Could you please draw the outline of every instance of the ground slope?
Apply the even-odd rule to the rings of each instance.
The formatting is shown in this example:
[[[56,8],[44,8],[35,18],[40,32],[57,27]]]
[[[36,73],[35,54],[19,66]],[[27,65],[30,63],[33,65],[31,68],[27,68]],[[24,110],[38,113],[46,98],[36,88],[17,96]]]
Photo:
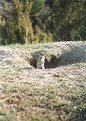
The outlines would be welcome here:
[[[0,49],[0,121],[85,121],[86,119],[86,42],[57,42],[53,43],[35,45],[23,46],[18,45],[12,46],[1,46]],[[46,59],[46,65],[45,63],[46,69],[44,70],[36,69],[31,62],[34,58],[33,59],[33,55],[39,53],[39,51],[43,51],[45,53]],[[48,63],[47,59],[47,55],[50,60]]]

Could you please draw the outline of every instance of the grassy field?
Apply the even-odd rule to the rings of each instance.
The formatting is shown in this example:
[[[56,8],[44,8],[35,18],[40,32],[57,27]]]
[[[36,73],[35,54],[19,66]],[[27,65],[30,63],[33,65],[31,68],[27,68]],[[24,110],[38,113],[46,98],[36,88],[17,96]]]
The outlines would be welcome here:
[[[51,43],[39,45],[37,44],[25,46],[21,45],[19,45],[1,46],[0,49],[0,121],[86,121],[86,42],[58,42],[54,43]],[[45,64],[46,68],[45,70],[38,69],[36,68],[32,65],[31,64],[30,60],[33,59],[33,55],[37,52],[37,54],[40,50],[45,52],[46,62],[47,60],[47,56],[49,57],[50,61]]]

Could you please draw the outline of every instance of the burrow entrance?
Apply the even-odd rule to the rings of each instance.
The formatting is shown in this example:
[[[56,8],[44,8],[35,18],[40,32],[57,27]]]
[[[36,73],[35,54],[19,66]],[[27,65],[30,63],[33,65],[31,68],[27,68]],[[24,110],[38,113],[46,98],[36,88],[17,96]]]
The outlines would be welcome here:
[[[43,52],[45,56],[45,63],[44,64],[45,68],[56,68],[60,66],[68,65],[78,63],[86,63],[86,45],[84,45],[82,46],[70,48],[69,50],[62,51],[62,53],[60,52],[62,54],[56,53],[54,54],[46,52]],[[35,67],[36,68],[37,68],[36,63],[37,65],[37,59],[39,55],[41,52],[42,51],[37,51],[39,52],[36,52],[32,54],[32,59],[31,57],[30,62],[31,66]]]
[[[48,68],[55,68],[59,66],[60,59],[61,58],[56,56],[56,55],[45,53],[47,52],[44,52],[45,58],[45,62],[44,63],[45,69]],[[32,55],[32,59],[31,57],[30,62],[31,66],[35,67],[36,69],[37,67],[37,61],[38,57],[41,52],[37,52],[33,54]]]

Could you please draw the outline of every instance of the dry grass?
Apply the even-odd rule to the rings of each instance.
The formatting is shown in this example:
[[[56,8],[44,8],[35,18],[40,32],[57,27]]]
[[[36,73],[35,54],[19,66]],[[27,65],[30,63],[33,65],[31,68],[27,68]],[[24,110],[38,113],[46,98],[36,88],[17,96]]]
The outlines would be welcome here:
[[[70,42],[64,43],[60,42],[62,43],[53,43],[41,45],[32,46],[32,48],[29,46],[25,47],[17,45],[16,47],[14,46],[6,47],[0,47],[0,121],[85,121],[86,119],[86,47],[86,43],[80,42]],[[29,59],[32,58],[32,54],[40,50],[45,50],[45,51],[50,53],[51,54],[57,55],[59,54],[62,60],[60,60],[60,66],[59,66],[55,68],[46,68],[43,72],[43,70],[33,68],[29,63]],[[71,57],[72,53],[72,49],[77,51],[75,51],[75,52],[73,57]],[[75,63],[75,61],[77,57],[79,57],[79,61]],[[70,59],[72,63],[73,62],[71,65],[70,61]],[[71,58],[66,58],[64,57],[69,57]],[[76,53],[77,56],[75,56],[75,53]],[[78,53],[82,53],[81,55]],[[62,63],[63,61],[64,59],[64,63]],[[77,46],[77,49],[73,49],[76,48]],[[71,49],[70,47],[71,44]]]

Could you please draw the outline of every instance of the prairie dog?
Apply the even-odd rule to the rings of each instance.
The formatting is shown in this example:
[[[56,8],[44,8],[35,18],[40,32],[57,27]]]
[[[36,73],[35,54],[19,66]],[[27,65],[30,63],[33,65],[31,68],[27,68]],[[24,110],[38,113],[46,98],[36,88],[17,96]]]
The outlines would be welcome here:
[[[45,57],[44,54],[40,54],[38,57],[37,62],[37,68],[39,69],[43,69],[44,70],[45,69],[44,65],[45,61]]]

